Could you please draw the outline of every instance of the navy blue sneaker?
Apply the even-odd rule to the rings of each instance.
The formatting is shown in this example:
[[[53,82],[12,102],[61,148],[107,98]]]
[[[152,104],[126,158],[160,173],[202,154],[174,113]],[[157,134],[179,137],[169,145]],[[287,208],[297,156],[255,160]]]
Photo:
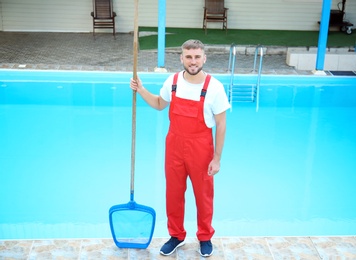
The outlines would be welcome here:
[[[199,250],[200,255],[204,257],[208,257],[212,255],[213,253],[213,246],[210,240],[208,241],[200,241],[200,252]]]
[[[162,247],[160,251],[161,254],[166,256],[170,255],[175,252],[177,248],[184,245],[184,240],[178,240],[177,238],[173,237],[171,237],[170,240],[165,243]]]

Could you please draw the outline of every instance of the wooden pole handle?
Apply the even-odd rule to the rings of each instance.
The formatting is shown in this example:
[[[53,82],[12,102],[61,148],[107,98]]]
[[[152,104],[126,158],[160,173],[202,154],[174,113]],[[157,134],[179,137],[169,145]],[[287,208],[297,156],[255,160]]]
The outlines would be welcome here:
[[[134,181],[135,167],[135,163],[136,131],[136,91],[133,91],[132,108],[132,132],[131,153],[131,196],[133,200],[134,188]],[[137,75],[138,53],[138,0],[135,0],[135,4],[134,25],[134,30],[133,51],[133,79],[137,80]]]

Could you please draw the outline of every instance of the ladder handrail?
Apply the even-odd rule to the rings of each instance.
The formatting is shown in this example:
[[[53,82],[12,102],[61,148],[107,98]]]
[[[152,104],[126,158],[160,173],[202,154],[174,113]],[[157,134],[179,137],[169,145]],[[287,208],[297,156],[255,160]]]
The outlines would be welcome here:
[[[232,72],[233,74],[235,66],[236,50],[236,46],[233,42],[230,47],[229,62],[228,67],[228,71]]]
[[[259,49],[260,51],[259,66],[257,79],[256,88],[257,91],[256,96],[256,112],[258,112],[259,106],[259,101],[260,85],[260,81],[262,69],[263,56],[264,54],[263,50],[263,46],[262,45],[258,45],[255,50],[254,65],[253,71],[255,72],[256,70],[256,63]]]
[[[234,72],[235,68],[236,54],[236,46],[233,42],[233,44],[231,44],[230,49],[229,61],[228,70],[229,71],[231,72],[230,81],[229,95],[230,111],[232,111],[232,92],[233,86]]]

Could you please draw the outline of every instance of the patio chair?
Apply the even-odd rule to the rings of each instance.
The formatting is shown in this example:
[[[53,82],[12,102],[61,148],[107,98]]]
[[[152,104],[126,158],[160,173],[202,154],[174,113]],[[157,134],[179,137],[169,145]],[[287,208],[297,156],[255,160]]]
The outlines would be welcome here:
[[[222,23],[222,29],[227,31],[227,12],[228,8],[225,8],[224,4],[224,0],[205,0],[204,14],[203,25],[203,29],[205,29],[205,35],[207,32],[207,26],[209,22],[214,22],[214,23],[218,22]]]
[[[93,0],[93,12],[91,12],[91,16],[93,17],[93,35],[95,38],[95,29],[113,29],[113,34],[115,38],[115,20],[116,14],[113,10],[113,4],[112,0]]]

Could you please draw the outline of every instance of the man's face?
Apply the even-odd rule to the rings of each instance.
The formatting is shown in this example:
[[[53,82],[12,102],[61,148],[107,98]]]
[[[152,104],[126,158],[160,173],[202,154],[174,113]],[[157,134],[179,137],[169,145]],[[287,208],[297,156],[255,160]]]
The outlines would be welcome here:
[[[181,61],[186,72],[190,74],[191,75],[195,75],[197,74],[201,71],[206,60],[206,56],[203,50],[199,48],[200,49],[184,49],[182,54],[181,55]]]

